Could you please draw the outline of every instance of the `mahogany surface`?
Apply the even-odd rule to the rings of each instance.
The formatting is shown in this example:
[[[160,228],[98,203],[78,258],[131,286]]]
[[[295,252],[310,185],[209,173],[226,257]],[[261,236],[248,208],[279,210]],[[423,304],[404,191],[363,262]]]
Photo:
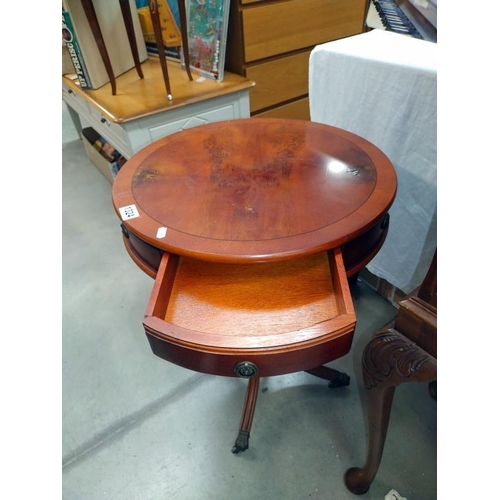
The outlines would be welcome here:
[[[161,251],[150,263],[139,250],[140,258],[146,261],[145,267],[158,268],[162,251],[204,260],[231,263],[258,263],[291,259],[339,247],[365,235],[378,225],[372,246],[358,257],[359,263],[378,250],[386,231],[384,217],[395,198],[397,183],[394,168],[384,153],[363,138],[334,127],[300,120],[251,118],[221,122],[195,127],[166,137],[148,146],[135,155],[122,167],[113,184],[113,204],[120,217],[120,208],[135,205],[139,217],[123,220],[124,232]],[[159,228],[166,228],[165,236],[157,237]],[[133,252],[138,250],[133,240],[128,240]]]

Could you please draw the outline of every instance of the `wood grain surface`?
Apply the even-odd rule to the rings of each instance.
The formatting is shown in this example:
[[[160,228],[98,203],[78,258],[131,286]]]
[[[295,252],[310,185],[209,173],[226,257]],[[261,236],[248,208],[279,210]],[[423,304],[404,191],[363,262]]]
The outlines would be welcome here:
[[[252,118],[214,123],[197,127],[173,134],[146,147],[129,160],[119,172],[113,186],[113,202],[118,215],[121,208],[134,205],[139,216],[122,222],[129,231],[148,244],[165,251],[204,260],[238,263],[286,260],[335,248],[365,233],[381,219],[395,199],[397,181],[394,168],[384,153],[363,138],[334,127],[300,120]],[[157,236],[159,228],[167,228],[163,237]]]

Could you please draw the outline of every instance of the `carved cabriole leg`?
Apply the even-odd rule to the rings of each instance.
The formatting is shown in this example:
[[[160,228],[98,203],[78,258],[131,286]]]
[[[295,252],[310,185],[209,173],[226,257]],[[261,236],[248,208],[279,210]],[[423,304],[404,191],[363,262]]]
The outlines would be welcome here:
[[[364,384],[367,394],[367,398],[369,429],[369,439],[367,457],[363,468],[350,468],[345,475],[345,484],[352,493],[362,494],[367,492],[378,470],[383,452],[395,388],[399,385],[406,382],[428,382],[434,380],[437,374],[437,360],[394,329],[386,329],[373,336],[363,352],[362,364]]]
[[[249,379],[244,405],[240,428],[235,444],[232,449],[232,452],[236,454],[241,451],[248,449],[250,432],[254,415],[258,393],[260,377],[256,376]]]

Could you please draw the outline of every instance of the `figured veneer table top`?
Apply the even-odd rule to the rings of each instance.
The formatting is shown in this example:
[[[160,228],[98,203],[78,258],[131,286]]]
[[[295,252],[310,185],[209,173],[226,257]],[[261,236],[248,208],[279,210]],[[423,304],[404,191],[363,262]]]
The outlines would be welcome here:
[[[364,233],[388,210],[396,194],[397,181],[393,166],[384,153],[363,138],[335,127],[300,120],[251,118],[209,124],[182,131],[159,140],[137,153],[122,167],[113,185],[113,204],[125,227],[142,240],[163,251],[204,260],[231,263],[252,263],[285,260],[313,254],[338,247]],[[134,218],[123,217],[127,207],[133,207]]]

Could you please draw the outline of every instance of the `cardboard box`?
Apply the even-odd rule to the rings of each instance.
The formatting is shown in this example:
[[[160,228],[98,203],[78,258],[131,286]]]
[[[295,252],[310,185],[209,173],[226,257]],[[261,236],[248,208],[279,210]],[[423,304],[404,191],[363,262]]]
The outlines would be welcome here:
[[[82,130],[82,138],[86,152],[88,157],[97,168],[108,180],[112,184],[117,173],[126,161],[127,160],[93,129],[89,127]]]

